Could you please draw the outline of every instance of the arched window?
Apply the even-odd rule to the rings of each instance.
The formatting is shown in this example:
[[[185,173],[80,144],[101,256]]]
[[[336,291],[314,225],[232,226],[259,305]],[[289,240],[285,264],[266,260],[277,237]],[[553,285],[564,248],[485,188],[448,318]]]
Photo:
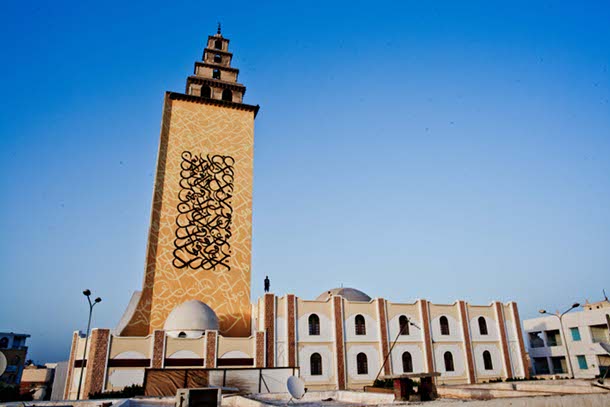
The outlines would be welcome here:
[[[322,359],[320,354],[319,353],[315,353],[311,355],[310,360],[310,374],[313,376],[317,376],[322,375]]]
[[[413,363],[411,354],[408,352],[404,352],[402,355],[402,360],[403,372],[405,373],[409,373],[413,372]]]
[[[213,59],[215,63],[221,63],[222,61],[222,56],[219,54],[215,54]]]
[[[222,100],[227,101],[232,101],[232,91],[228,89],[224,89],[222,93]]]
[[[8,347],[9,339],[6,337],[2,337],[0,340],[0,348],[6,348]]]
[[[481,336],[482,335],[488,335],[488,330],[486,320],[483,316],[482,316],[478,318],[478,323]]]
[[[215,40],[214,47],[217,49],[221,50],[222,48],[222,41],[220,39],[216,39],[218,40]]]
[[[186,338],[187,336],[185,332],[181,332],[178,334],[178,338]]]
[[[219,69],[214,69],[213,72],[213,76],[212,74],[213,79],[221,79],[221,74]]]
[[[361,352],[362,353],[358,353],[357,358],[357,374],[368,374],[368,362],[366,354]]]
[[[355,316],[355,334],[358,335],[366,335],[366,329],[365,320],[363,316],[359,314]]]
[[[315,314],[311,314],[308,319],[309,325],[309,335],[320,335],[320,321],[319,317]]]
[[[486,351],[483,352],[484,370],[493,370],[493,365],[491,356],[490,352],[486,350]]]
[[[211,89],[209,86],[205,85],[203,85],[201,89],[201,97],[206,98],[210,98],[211,96]]]
[[[446,316],[441,316],[439,320],[440,324],[441,335],[450,335],[449,324],[448,320]]]
[[[453,372],[454,370],[454,362],[453,357],[451,352],[448,351],[444,353],[444,357],[445,371],[448,372]]]
[[[409,322],[406,316],[402,315],[399,317],[400,335],[409,335]]]

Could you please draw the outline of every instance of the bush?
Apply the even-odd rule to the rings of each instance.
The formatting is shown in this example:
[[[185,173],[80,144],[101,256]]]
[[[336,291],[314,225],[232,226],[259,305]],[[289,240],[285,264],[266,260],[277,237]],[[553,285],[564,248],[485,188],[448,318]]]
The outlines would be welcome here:
[[[391,379],[378,379],[374,381],[373,386],[373,387],[380,388],[393,389],[393,380]]]
[[[119,391],[98,392],[89,394],[89,399],[98,399],[121,398],[130,398],[144,395],[144,389],[142,385],[133,384],[135,385],[128,386]]]
[[[20,394],[18,386],[11,385],[7,385],[3,383],[0,383],[0,402],[19,401],[32,401],[32,396],[30,393]]]
[[[506,382],[513,382],[526,381],[545,380],[543,377],[540,377],[532,376],[528,379],[523,377],[510,378],[506,379]]]

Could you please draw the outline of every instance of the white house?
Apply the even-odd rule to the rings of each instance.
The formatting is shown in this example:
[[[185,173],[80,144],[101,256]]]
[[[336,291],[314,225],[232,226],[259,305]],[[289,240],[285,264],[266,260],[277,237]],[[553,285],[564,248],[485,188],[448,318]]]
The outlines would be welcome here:
[[[572,368],[575,378],[593,378],[606,368],[610,368],[610,355],[600,346],[600,342],[610,343],[609,327],[610,313],[610,301],[601,301],[596,303],[582,305],[582,310],[565,314],[562,319],[563,332],[560,328],[560,321],[558,316],[552,315],[525,320],[523,322],[526,333],[530,357],[534,374],[539,375],[551,374],[562,375],[569,375]],[[567,357],[569,353],[569,363]]]

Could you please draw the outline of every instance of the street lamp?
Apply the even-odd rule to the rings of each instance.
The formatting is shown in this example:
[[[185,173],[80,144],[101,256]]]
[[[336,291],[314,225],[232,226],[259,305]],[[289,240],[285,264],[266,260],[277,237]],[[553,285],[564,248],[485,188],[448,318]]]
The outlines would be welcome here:
[[[552,316],[558,317],[560,325],[560,336],[565,346],[566,351],[566,355],[568,362],[569,367],[571,376],[571,378],[574,378],[574,373],[570,357],[568,344],[564,334],[564,330],[562,322],[562,318],[565,314],[569,312],[575,308],[579,307],[581,305],[578,303],[574,303],[571,307],[562,313],[557,312],[556,314],[552,314],[543,309],[539,310],[539,314],[546,314]]]
[[[90,296],[91,296],[91,292],[88,288],[82,292],[87,298],[89,305],[89,313],[85,345],[83,351],[83,355],[81,361],[81,367],[80,372],[79,383],[77,393],[77,400],[80,400],[81,388],[84,368],[85,358],[85,353],[87,349],[90,330],[91,320],[92,316],[93,308],[96,304],[102,301],[101,297],[97,297],[92,303]]]

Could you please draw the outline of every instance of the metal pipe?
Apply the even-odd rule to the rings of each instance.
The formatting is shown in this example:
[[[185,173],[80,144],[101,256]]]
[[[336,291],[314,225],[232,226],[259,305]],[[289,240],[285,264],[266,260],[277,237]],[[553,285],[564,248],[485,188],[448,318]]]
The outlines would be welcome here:
[[[389,350],[387,355],[386,355],[378,373],[374,381],[378,380],[379,377],[395,345],[399,338],[403,333],[406,327],[410,326],[411,325],[421,330],[418,326],[411,322],[411,321],[408,317],[404,317],[407,318],[407,324],[400,328],[399,332],[392,344]]]

